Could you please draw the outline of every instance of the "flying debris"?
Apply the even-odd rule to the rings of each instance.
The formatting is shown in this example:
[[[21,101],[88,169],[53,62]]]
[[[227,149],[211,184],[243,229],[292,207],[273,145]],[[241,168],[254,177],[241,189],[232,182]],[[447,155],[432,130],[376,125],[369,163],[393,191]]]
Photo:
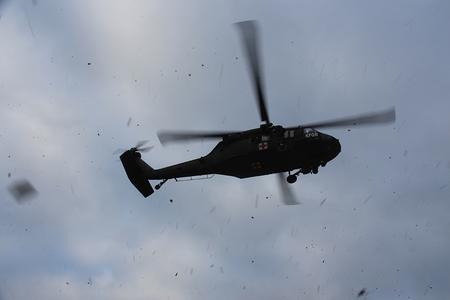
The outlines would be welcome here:
[[[37,191],[30,182],[24,179],[20,180],[18,180],[12,183],[8,188],[9,191],[16,201],[17,203],[21,204],[29,200],[30,200],[37,195]]]
[[[357,296],[358,298],[363,296],[367,294],[365,293],[367,293],[365,288],[363,288],[363,289],[359,291]]]
[[[244,21],[236,24],[248,69],[250,81],[255,97],[261,123],[259,127],[242,131],[158,131],[158,137],[162,145],[177,142],[212,140],[219,141],[212,151],[205,156],[189,161],[159,169],[154,169],[141,159],[141,151],[145,149],[137,146],[123,152],[120,158],[129,179],[145,198],[155,192],[148,180],[161,180],[155,187],[158,191],[169,179],[182,180],[197,178],[202,175],[205,180],[211,175],[218,174],[244,178],[273,174],[277,174],[279,188],[281,193],[283,204],[290,205],[299,203],[289,185],[295,183],[300,174],[318,174],[319,167],[323,167],[340,153],[341,147],[339,140],[332,136],[318,131],[317,129],[336,128],[347,128],[357,126],[387,124],[395,121],[395,108],[319,122],[314,122],[291,127],[285,127],[273,124],[270,119],[264,85],[262,64],[261,59],[258,27],[256,21]]]

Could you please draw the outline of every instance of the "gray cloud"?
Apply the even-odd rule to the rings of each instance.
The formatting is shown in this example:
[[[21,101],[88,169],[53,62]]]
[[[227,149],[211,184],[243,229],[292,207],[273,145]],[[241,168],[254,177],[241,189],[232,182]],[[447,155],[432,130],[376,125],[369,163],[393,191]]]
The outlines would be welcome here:
[[[0,133],[2,164],[0,199],[0,299],[60,298],[135,299],[232,299],[353,299],[365,287],[369,298],[445,298],[448,293],[449,265],[448,254],[450,145],[448,140],[449,112],[448,25],[448,2],[440,1],[361,2],[235,1],[158,2],[134,1],[39,1],[35,5],[30,1],[11,1],[1,8],[0,33],[4,42],[0,48]],[[161,128],[212,129],[244,129],[258,126],[257,112],[233,22],[246,19],[259,19],[262,31],[266,81],[271,116],[276,122],[291,125],[396,105],[398,122],[392,126],[362,129],[328,131],[340,139],[344,151],[317,175],[302,176],[294,188],[303,204],[295,207],[281,206],[274,176],[240,180],[217,175],[212,180],[184,183],[169,182],[149,199],[142,199],[128,182],[113,150],[132,145],[138,140],[149,139],[156,147],[143,158],[157,168],[208,153],[214,143],[180,145],[162,149],[154,134]],[[33,201],[18,206],[5,188],[16,178],[27,178],[40,193]]]

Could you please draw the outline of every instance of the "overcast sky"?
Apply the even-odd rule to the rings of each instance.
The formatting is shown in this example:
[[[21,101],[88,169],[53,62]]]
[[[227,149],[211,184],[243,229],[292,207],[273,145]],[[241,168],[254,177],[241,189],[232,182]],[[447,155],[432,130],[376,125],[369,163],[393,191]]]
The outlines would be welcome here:
[[[450,140],[450,38],[450,2],[446,0],[363,1],[177,0],[162,1],[126,0],[0,0],[0,299],[356,299],[359,290],[367,289],[363,299],[446,299],[450,293]],[[142,156],[154,169],[206,154],[215,144],[210,142],[162,147],[155,136],[158,129],[220,129],[242,130],[260,126],[258,115],[234,22],[257,18],[261,31],[266,86],[270,116],[275,123],[288,126],[396,106],[397,122],[389,126],[324,131],[340,139],[343,152],[316,175],[301,176],[293,187],[302,205],[282,206],[274,175],[243,180],[218,175],[209,180],[176,183],[171,181],[145,200],[128,181],[117,156],[111,155],[117,148],[133,146],[138,140],[149,139],[156,148]],[[28,179],[40,193],[29,202],[18,204],[6,188],[17,179]]]

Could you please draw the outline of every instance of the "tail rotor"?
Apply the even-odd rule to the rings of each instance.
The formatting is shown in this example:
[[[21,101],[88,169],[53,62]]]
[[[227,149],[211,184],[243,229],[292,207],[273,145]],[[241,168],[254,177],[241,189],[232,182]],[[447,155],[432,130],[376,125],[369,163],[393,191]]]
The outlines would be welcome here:
[[[128,151],[144,153],[149,151],[155,147],[153,146],[142,147],[144,146],[150,141],[148,140],[141,140],[143,141],[138,141],[135,146],[129,149],[121,148],[116,149],[112,154],[115,155],[117,155],[125,152]]]

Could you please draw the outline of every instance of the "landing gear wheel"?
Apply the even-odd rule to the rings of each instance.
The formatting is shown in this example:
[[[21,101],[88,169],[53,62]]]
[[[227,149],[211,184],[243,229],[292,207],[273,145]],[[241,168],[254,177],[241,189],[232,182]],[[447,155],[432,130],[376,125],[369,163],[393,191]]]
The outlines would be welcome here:
[[[161,188],[164,183],[168,181],[168,179],[164,179],[164,180],[160,182],[160,183],[155,186],[155,189],[158,190]]]
[[[297,176],[295,175],[289,175],[286,180],[287,180],[288,183],[292,184],[296,182],[297,180]]]

